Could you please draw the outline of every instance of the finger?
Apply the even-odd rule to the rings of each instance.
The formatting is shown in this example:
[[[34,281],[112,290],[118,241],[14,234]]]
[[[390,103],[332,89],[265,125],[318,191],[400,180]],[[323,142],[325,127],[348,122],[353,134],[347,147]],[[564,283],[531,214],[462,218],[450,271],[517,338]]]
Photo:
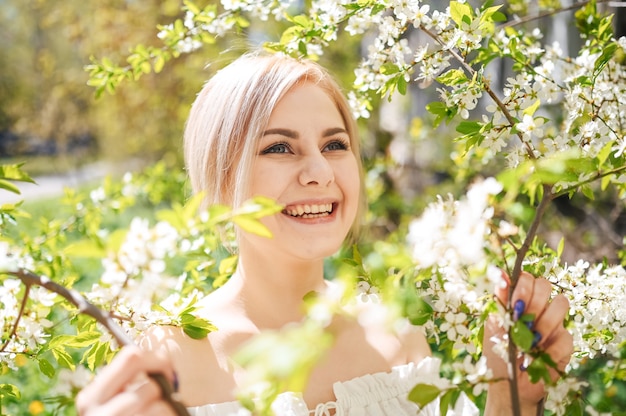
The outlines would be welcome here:
[[[127,389],[119,393],[106,402],[97,407],[97,409],[87,414],[90,416],[95,415],[119,416],[142,414],[153,407],[153,403],[160,401],[161,393],[160,387],[152,380],[148,380],[136,386],[131,386]]]
[[[563,323],[569,311],[569,302],[564,295],[557,295],[548,306],[535,324],[535,329],[541,336],[541,340],[536,344],[541,348],[545,348],[555,341],[555,338],[562,333]]]
[[[512,297],[512,305],[514,313],[514,320],[518,319],[521,315],[521,314],[526,312],[529,304],[533,295],[535,280],[534,276],[528,273],[522,272],[517,281]]]
[[[103,369],[101,373],[95,378],[93,382],[82,391],[77,399],[77,404],[80,410],[83,406],[87,408],[96,403],[104,403],[123,390],[126,385],[133,381],[138,374],[144,374],[148,372],[162,372],[172,380],[173,378],[173,371],[171,362],[159,354],[147,351],[143,351],[136,347],[131,346],[123,348],[113,361]]]
[[[552,286],[550,282],[542,278],[533,278],[534,282],[532,296],[526,304],[526,309],[525,313],[534,315],[535,324],[539,320],[547,306],[549,305],[549,301],[552,293]]]
[[[550,355],[551,359],[556,363],[558,371],[551,369],[549,370],[553,381],[560,377],[559,373],[564,371],[571,358],[574,351],[573,342],[573,337],[562,325],[555,333],[553,337],[553,341],[545,348],[545,352]]]

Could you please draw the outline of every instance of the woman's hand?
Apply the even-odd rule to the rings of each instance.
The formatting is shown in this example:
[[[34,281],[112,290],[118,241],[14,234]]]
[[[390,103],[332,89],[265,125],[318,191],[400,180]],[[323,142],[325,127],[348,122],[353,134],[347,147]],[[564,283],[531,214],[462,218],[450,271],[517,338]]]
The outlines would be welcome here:
[[[162,373],[177,390],[177,381],[171,362],[162,355],[144,350],[134,347],[124,347],[114,360],[97,375],[93,382],[80,392],[76,400],[76,406],[79,416],[126,416],[130,415],[143,416],[166,416],[175,415],[169,404],[162,399],[162,393],[161,389],[155,380],[148,376],[152,373]]]
[[[527,273],[522,273],[513,293],[512,300],[514,321],[524,314],[533,314],[534,318],[531,328],[535,336],[533,346],[546,352],[556,364],[557,369],[549,368],[550,377],[553,381],[557,379],[567,366],[573,352],[573,338],[563,325],[569,309],[569,303],[566,297],[561,294],[551,299],[552,285],[546,279],[537,278]],[[545,395],[545,387],[543,382],[531,383],[528,374],[525,370],[523,358],[519,358],[515,364],[520,402],[524,414],[535,414],[537,404]],[[509,376],[506,362],[493,351],[494,339],[501,338],[505,334],[505,330],[497,325],[496,320],[492,318],[486,323],[484,341],[484,353],[495,378],[508,380]],[[503,412],[507,406],[510,412],[510,394],[508,381],[503,381],[492,385],[489,390],[487,410],[498,409]],[[508,288],[498,289],[496,295],[503,304],[507,304],[508,294]],[[502,414],[494,410],[492,414]],[[503,275],[508,282],[508,276]]]

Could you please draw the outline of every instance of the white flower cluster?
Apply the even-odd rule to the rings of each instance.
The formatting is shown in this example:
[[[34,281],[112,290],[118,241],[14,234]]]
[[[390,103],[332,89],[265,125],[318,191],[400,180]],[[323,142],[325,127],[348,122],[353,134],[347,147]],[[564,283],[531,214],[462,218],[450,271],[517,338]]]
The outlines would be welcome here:
[[[0,354],[0,362],[6,363],[11,369],[15,369],[15,362],[16,354],[33,352],[39,344],[44,344],[49,336],[47,330],[54,325],[48,318],[50,309],[57,299],[57,295],[40,287],[31,287],[28,294],[27,303],[20,314],[24,300],[25,287],[21,280],[14,278],[6,277],[1,280],[0,291],[0,324],[3,330],[2,337],[0,344],[3,348],[3,353]],[[33,260],[5,242],[0,242],[0,271],[15,272],[21,268],[32,269]],[[16,327],[15,325],[19,316],[19,321]]]
[[[163,25],[157,36],[168,44],[172,39],[175,43],[175,50],[180,53],[190,53],[203,46],[202,34],[208,34],[214,37],[220,37],[232,31],[239,23],[236,15],[245,14],[265,22],[271,16],[276,20],[282,20],[286,10],[293,4],[292,0],[269,0],[264,1],[250,0],[221,0],[224,13],[218,13],[217,7],[208,7],[198,13],[190,8],[186,12],[183,23],[186,32],[181,33],[175,24]]]
[[[0,287],[0,323],[4,331],[2,344],[4,351],[0,355],[0,362],[6,363],[9,368],[16,369],[15,362],[16,355],[22,353],[28,353],[36,350],[37,346],[45,343],[49,335],[46,330],[54,325],[48,318],[52,305],[56,302],[57,295],[40,287],[32,287],[29,292],[29,304],[37,304],[35,308],[25,307],[20,316],[25,287],[19,279],[6,278]],[[19,321],[14,334],[9,334],[7,330],[14,327],[19,316]],[[4,336],[15,335],[5,341]]]
[[[526,159],[552,155],[570,148],[579,148],[588,156],[595,157],[608,146],[615,157],[625,157],[626,149],[624,130],[626,115],[620,108],[618,97],[626,93],[626,74],[622,65],[610,59],[604,68],[595,68],[600,52],[592,52],[587,44],[575,59],[567,58],[558,44],[542,45],[543,36],[539,28],[525,34],[512,30],[494,30],[486,15],[490,10],[472,10],[466,2],[460,2],[470,17],[457,22],[452,18],[450,7],[441,10],[417,0],[389,0],[356,4],[347,0],[321,0],[313,2],[307,12],[309,26],[302,37],[290,36],[284,46],[286,51],[299,52],[303,44],[309,56],[320,56],[328,42],[336,40],[339,29],[354,35],[363,35],[367,42],[367,53],[355,71],[354,90],[348,93],[355,117],[370,117],[370,93],[392,93],[395,83],[415,80],[425,87],[451,66],[453,59],[462,59],[483,47],[486,39],[503,55],[521,56],[525,61],[524,68],[516,70],[516,77],[508,79],[501,101],[487,106],[487,114],[482,115],[482,122],[488,125],[480,143],[485,163],[505,147],[509,164],[514,167]],[[179,44],[179,51],[188,52],[195,49],[203,32],[220,37],[236,24],[231,14],[245,13],[265,21],[271,16],[279,21],[294,1],[223,0],[224,13],[203,11],[198,17],[189,10],[184,25],[190,34]],[[467,73],[468,80],[439,90],[443,103],[456,108],[461,117],[468,118],[482,96],[482,82],[476,82],[476,76],[481,77],[483,68],[477,68],[475,73]],[[563,102],[565,123],[552,125],[541,111],[535,115],[535,106]],[[433,39],[426,43],[422,37],[416,42],[410,31],[418,28]],[[166,26],[160,37],[164,38],[175,28]],[[615,44],[624,51],[626,40],[620,38]],[[593,82],[586,83],[578,82],[583,77],[593,78]]]
[[[411,222],[407,239],[412,248],[413,258],[418,268],[428,268],[433,266],[458,268],[462,266],[481,264],[485,258],[484,251],[485,238],[489,232],[488,221],[493,217],[493,209],[489,204],[489,197],[497,194],[502,190],[502,186],[494,178],[489,178],[472,186],[463,200],[456,201],[451,196],[447,199],[439,198],[438,202],[432,204],[427,207],[421,217]]]
[[[75,393],[85,387],[93,378],[93,373],[89,371],[86,367],[79,365],[73,370],[63,368],[59,371],[55,385],[51,388],[51,393],[60,396],[69,397],[73,397]]]
[[[545,409],[553,412],[558,416],[563,416],[567,415],[566,410],[569,403],[568,396],[571,391],[579,391],[588,384],[587,383],[570,377],[563,377],[555,386],[546,386],[547,394],[547,398],[545,402]]]
[[[166,274],[166,263],[167,259],[177,254],[180,240],[179,232],[167,222],[159,222],[152,228],[146,219],[134,218],[131,223],[129,230],[124,241],[117,252],[102,260],[104,271],[99,282],[93,285],[92,289],[87,295],[90,301],[100,305],[114,305],[123,316],[144,316],[152,314],[152,304],[157,300],[162,299],[178,285],[178,279]]]
[[[626,297],[626,270],[620,266],[590,265],[587,261],[580,260],[574,265],[562,267],[555,267],[548,276],[553,283],[570,299],[570,314],[572,318],[572,326],[570,330],[574,337],[574,345],[578,357],[593,357],[599,354],[607,354],[618,357],[620,347],[626,337],[626,309],[623,302]]]
[[[484,249],[490,231],[488,223],[494,213],[489,204],[489,197],[500,192],[502,187],[495,179],[489,178],[472,186],[464,199],[458,201],[451,199],[439,201],[428,206],[421,217],[410,224],[407,240],[412,250],[412,256],[417,267],[421,269],[433,268],[437,276],[428,281],[428,287],[422,289],[422,295],[430,299],[436,317],[443,321],[439,326],[433,321],[427,323],[424,328],[435,337],[444,332],[448,340],[454,344],[454,348],[472,353],[476,352],[476,344],[469,325],[484,309],[485,305],[492,297],[494,287],[502,283],[501,272],[487,265]],[[472,277],[468,277],[468,270]]]
[[[485,356],[481,356],[481,358],[475,362],[472,359],[470,355],[464,357],[463,361],[458,361],[453,364],[453,369],[465,379],[474,385],[472,393],[477,396],[488,389],[491,380],[493,380],[493,374],[491,369],[487,365],[487,360]]]

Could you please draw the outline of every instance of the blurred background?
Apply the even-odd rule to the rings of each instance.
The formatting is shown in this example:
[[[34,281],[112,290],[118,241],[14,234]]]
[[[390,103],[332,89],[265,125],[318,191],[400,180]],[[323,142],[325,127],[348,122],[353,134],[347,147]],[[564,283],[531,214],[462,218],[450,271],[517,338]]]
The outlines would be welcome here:
[[[140,170],[158,161],[182,173],[181,137],[188,110],[202,84],[216,70],[249,48],[266,40],[277,40],[285,27],[283,23],[254,21],[243,33],[230,33],[213,44],[169,62],[161,73],[144,75],[138,82],[124,82],[114,94],[104,94],[96,100],[94,89],[87,85],[88,74],[84,69],[92,57],[123,63],[130,48],[138,44],[159,46],[157,25],[169,23],[183,16],[181,0],[101,0],[94,2],[79,0],[50,1],[42,0],[0,0],[0,164],[25,162],[24,169],[37,180],[37,185],[20,184],[22,196],[0,190],[0,203],[60,195],[64,187],[96,182],[105,176]],[[442,125],[435,130],[423,106],[438,99],[434,86],[423,89],[411,84],[408,94],[390,102],[379,102],[370,119],[361,122],[365,162],[374,198],[370,198],[374,219],[373,232],[384,235],[394,230],[406,213],[413,214],[436,194],[457,193],[471,178],[460,176],[450,155],[454,145],[448,138],[455,134],[453,126]],[[606,195],[606,200],[593,202],[563,198],[555,204],[555,213],[564,219],[545,231],[544,238],[555,246],[563,235],[571,239],[565,257],[572,260],[584,256],[595,260],[607,256],[614,261],[616,248],[623,246],[623,237],[626,232],[626,209],[623,201],[615,195]],[[321,60],[348,89],[354,78],[353,71],[365,47],[358,39],[344,35],[327,49]],[[541,27],[546,33],[546,44],[557,40],[568,54],[575,55],[580,42],[573,20],[573,10],[528,23]],[[615,13],[614,28],[617,37],[626,33],[626,8],[617,1],[603,4]],[[507,64],[495,63],[489,69],[494,85],[503,84],[508,74]],[[478,169],[484,176],[497,172],[498,167],[482,166]],[[410,33],[412,42],[420,42],[421,33]]]

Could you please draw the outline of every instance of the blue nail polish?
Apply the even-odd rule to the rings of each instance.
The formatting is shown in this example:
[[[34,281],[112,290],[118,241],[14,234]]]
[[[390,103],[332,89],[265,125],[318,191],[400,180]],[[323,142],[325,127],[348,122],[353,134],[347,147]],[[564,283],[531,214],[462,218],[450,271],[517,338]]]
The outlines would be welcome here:
[[[527,371],[527,367],[524,363],[520,363],[519,367],[520,371],[524,372]]]
[[[512,318],[514,322],[518,320],[522,315],[525,309],[525,302],[520,299],[515,302],[513,309],[513,314]]]
[[[534,326],[534,321],[526,321],[525,323],[526,327],[530,330],[533,330]]]
[[[541,340],[542,339],[542,335],[538,332],[537,331],[533,331],[534,339],[533,337],[532,348],[535,348]]]
[[[178,392],[179,388],[179,382],[178,377],[176,372],[174,372],[173,375],[173,379],[172,384],[173,390],[174,392]]]

